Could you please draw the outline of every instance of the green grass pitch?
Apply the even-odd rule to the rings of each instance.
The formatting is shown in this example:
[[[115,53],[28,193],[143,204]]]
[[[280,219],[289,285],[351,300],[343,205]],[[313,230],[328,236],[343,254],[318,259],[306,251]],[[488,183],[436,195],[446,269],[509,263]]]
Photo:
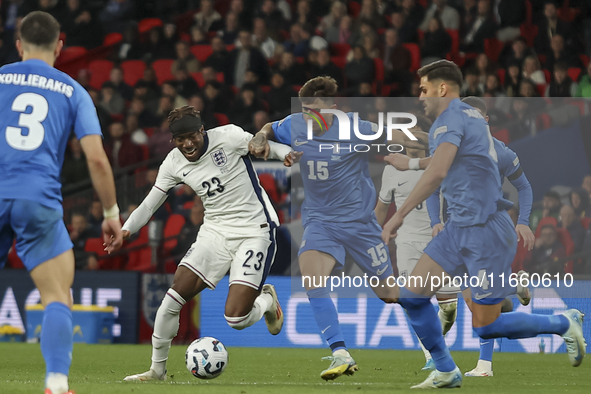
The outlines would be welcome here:
[[[204,393],[209,394],[226,393],[241,394],[264,393],[284,394],[299,393],[387,393],[410,392],[409,387],[422,381],[428,374],[420,371],[424,361],[421,351],[351,350],[361,369],[353,377],[343,376],[332,382],[323,382],[318,375],[329,363],[319,360],[329,352],[321,349],[229,348],[229,364],[225,372],[217,379],[205,381],[194,378],[186,369],[184,363],[185,346],[173,346],[169,360],[167,382],[122,382],[123,377],[129,374],[144,372],[148,369],[151,347],[144,345],[92,345],[76,344],[74,348],[74,361],[70,377],[71,388],[78,394],[116,394],[123,393],[146,394],[189,394]],[[529,354],[497,353],[494,357],[494,378],[465,378],[462,388],[457,392],[474,393],[537,393],[591,393],[591,360],[586,360],[580,368],[571,367],[565,354]],[[27,344],[0,343],[0,394],[43,393],[44,366],[39,345]],[[463,373],[474,367],[478,356],[476,352],[454,352],[453,356]]]

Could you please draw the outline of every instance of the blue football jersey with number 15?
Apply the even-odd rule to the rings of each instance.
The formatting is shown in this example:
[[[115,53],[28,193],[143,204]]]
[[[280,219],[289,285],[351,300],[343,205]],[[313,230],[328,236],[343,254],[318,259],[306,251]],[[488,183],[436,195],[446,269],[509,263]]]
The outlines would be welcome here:
[[[69,134],[73,131],[79,139],[90,134],[102,135],[95,108],[89,95],[83,87],[66,74],[37,59],[10,64],[0,68],[0,199],[23,199],[36,201],[46,206],[61,210],[61,188],[60,175]]]

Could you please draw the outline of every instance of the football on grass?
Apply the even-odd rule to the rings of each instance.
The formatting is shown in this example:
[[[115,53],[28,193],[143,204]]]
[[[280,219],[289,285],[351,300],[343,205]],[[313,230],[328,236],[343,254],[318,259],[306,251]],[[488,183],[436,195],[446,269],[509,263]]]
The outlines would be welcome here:
[[[200,379],[212,379],[221,375],[228,363],[228,353],[224,345],[218,340],[212,337],[203,337],[194,341],[188,346],[185,357],[187,369],[196,377]]]

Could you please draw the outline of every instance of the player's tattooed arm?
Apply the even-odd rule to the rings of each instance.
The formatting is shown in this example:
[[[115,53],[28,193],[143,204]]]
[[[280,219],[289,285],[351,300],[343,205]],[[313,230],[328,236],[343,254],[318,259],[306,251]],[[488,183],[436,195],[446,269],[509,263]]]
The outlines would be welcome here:
[[[262,158],[267,159],[270,153],[270,149],[268,141],[275,139],[274,133],[272,127],[272,123],[266,123],[261,129],[252,139],[249,144],[249,150],[251,154],[258,158]]]

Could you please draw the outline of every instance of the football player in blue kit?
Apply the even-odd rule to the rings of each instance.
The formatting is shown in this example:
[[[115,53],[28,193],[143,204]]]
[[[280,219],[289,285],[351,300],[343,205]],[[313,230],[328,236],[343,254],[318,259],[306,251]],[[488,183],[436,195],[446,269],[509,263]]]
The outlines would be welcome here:
[[[351,147],[359,143],[368,143],[353,134],[353,113],[347,113],[351,130],[350,140],[339,139],[339,120],[337,116],[322,114],[326,124],[313,124],[313,138],[309,140],[307,134],[309,114],[336,107],[334,100],[337,90],[337,83],[331,77],[318,77],[308,81],[298,93],[304,112],[292,114],[282,120],[267,124],[259,131],[251,143],[251,153],[259,157],[264,154],[267,141],[272,140],[292,146],[298,156],[305,192],[305,200],[302,207],[303,238],[299,251],[299,265],[302,278],[313,278],[304,282],[312,310],[322,335],[332,350],[333,356],[323,358],[332,361],[331,365],[320,374],[323,379],[330,380],[344,374],[351,375],[358,369],[345,344],[338,319],[337,311],[329,295],[329,291],[321,279],[330,276],[334,268],[343,266],[348,252],[368,277],[377,277],[380,284],[372,289],[384,302],[394,302],[392,282],[387,286],[387,279],[394,274],[387,248],[380,238],[381,228],[373,211],[373,206],[376,200],[376,191],[369,173],[367,154],[356,153]],[[357,128],[361,134],[370,135],[377,133],[377,125],[359,119]]]
[[[483,339],[503,337],[513,339],[534,337],[546,333],[561,335],[565,339],[569,360],[574,367],[582,363],[586,346],[582,330],[582,312],[572,309],[559,316],[542,315],[513,312],[501,314],[502,300],[514,290],[508,282],[517,245],[515,228],[506,210],[507,204],[502,195],[497,155],[488,125],[480,112],[459,99],[463,78],[460,69],[452,62],[441,60],[423,67],[418,71],[420,78],[420,98],[425,108],[426,115],[436,119],[429,132],[431,162],[405,202],[385,225],[382,235],[383,242],[387,242],[393,237],[408,213],[427,198],[439,187],[449,206],[450,217],[442,231],[428,244],[412,275],[423,279],[400,289],[399,303],[405,308],[417,335],[433,357],[436,368],[424,382],[414,387],[419,388],[459,387],[462,383],[462,374],[452,359],[442,335],[442,327],[429,299],[438,289],[438,285],[429,279],[433,277],[468,275],[479,279],[476,286],[468,280],[472,297],[472,321],[475,332]]]
[[[17,251],[40,293],[44,310],[40,344],[46,367],[45,394],[62,394],[69,392],[68,375],[72,357],[73,337],[70,288],[74,277],[74,258],[71,241],[63,220],[60,175],[69,134],[73,131],[79,139],[85,155],[93,184],[105,210],[102,226],[106,250],[110,252],[122,244],[122,235],[112,170],[103,148],[101,131],[95,107],[87,91],[69,76],[52,67],[62,48],[63,42],[59,41],[60,25],[51,14],[37,11],[29,14],[22,20],[17,48],[23,61],[3,66],[0,70],[0,193],[0,267],[4,265],[9,250],[15,237]]]

